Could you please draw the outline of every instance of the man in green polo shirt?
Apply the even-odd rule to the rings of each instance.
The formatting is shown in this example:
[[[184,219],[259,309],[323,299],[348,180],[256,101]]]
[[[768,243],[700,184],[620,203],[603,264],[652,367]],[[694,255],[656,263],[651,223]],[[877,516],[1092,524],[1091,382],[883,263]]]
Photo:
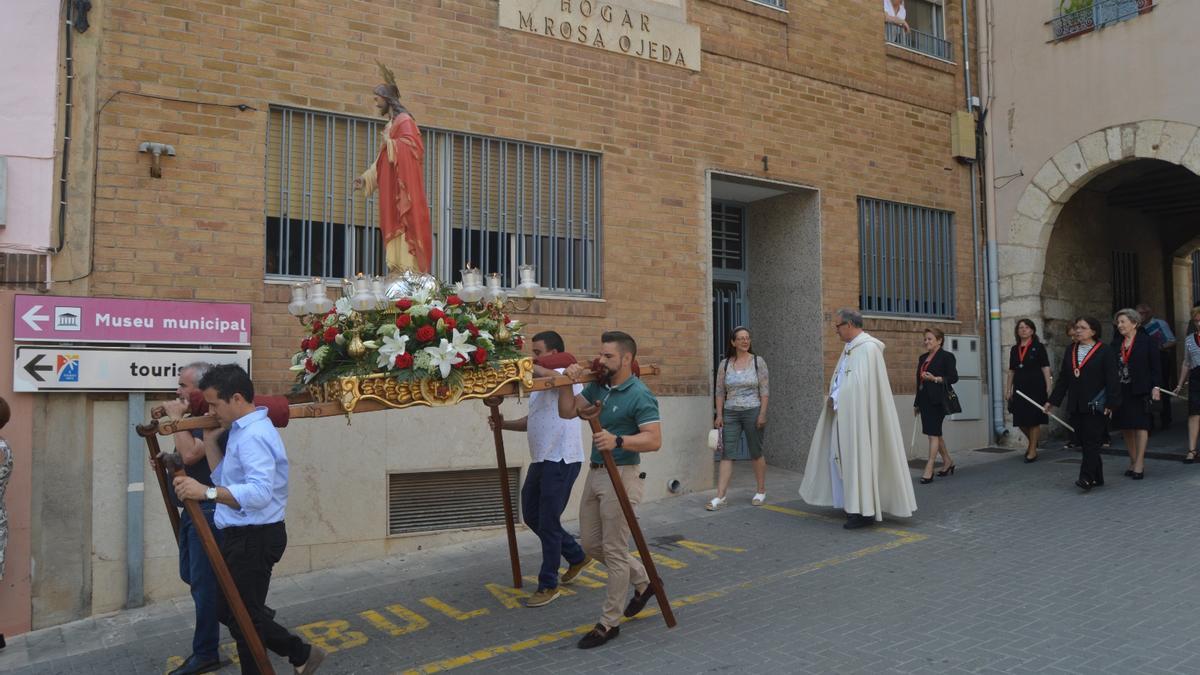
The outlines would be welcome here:
[[[636,341],[624,332],[610,331],[602,334],[599,361],[603,372],[601,382],[589,383],[578,396],[568,387],[559,388],[559,415],[564,418],[599,419],[602,430],[594,434],[590,465],[580,506],[581,545],[586,553],[608,568],[607,594],[600,622],[578,642],[578,648],[587,649],[601,645],[618,636],[621,616],[632,617],[641,611],[654,594],[642,562],[631,555],[628,546],[630,531],[614,489],[605,469],[602,452],[611,452],[631,504],[636,506],[643,496],[644,474],[639,471],[640,453],[657,451],[661,446],[661,427],[657,400],[641,380],[632,373],[632,366],[636,353]],[[567,376],[577,378],[586,372],[577,363],[565,370]],[[625,603],[631,581],[635,588],[634,597]]]

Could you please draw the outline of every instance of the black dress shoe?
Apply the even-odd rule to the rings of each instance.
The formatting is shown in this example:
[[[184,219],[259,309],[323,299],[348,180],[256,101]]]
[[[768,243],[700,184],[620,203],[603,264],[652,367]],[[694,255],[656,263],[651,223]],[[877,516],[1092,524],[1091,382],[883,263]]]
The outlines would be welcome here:
[[[1133,470],[1130,468],[1131,469],[1127,469],[1124,473],[1124,476],[1128,477],[1132,477],[1134,474]]]
[[[643,610],[650,599],[655,596],[653,585],[647,585],[646,589],[640,593],[635,590],[635,594],[630,600],[623,612],[624,617],[634,617]]]
[[[1078,479],[1074,484],[1085,492],[1090,491],[1093,487],[1092,483],[1089,482],[1082,479]]]
[[[1140,480],[1144,479],[1144,471],[1142,472],[1131,472],[1131,478],[1134,480]]]
[[[619,626],[612,627],[606,629],[603,624],[597,623],[594,628],[582,637],[577,644],[577,647],[581,649],[588,649],[600,646],[611,640],[616,638],[619,634]]]
[[[1026,456],[1024,459],[1024,463],[1026,463],[1026,464],[1035,462],[1039,459],[1038,455],[1034,455],[1033,457]]]
[[[844,529],[850,530],[868,527],[874,524],[874,518],[870,516],[865,516],[858,514],[848,514],[847,522],[843,526]]]
[[[203,659],[192,653],[177,669],[170,671],[169,675],[198,675],[219,670],[223,665],[219,658]]]

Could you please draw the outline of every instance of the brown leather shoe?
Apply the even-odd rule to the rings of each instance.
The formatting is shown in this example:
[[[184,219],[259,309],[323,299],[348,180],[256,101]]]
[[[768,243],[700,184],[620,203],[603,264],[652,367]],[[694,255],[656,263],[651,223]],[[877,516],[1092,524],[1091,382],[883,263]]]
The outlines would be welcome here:
[[[560,576],[560,584],[570,584],[578,577],[581,572],[589,566],[595,560],[591,557],[586,555],[584,559],[578,563],[569,565],[566,571]]]
[[[582,637],[577,644],[577,647],[581,649],[588,649],[600,646],[617,637],[620,630],[619,625],[607,629],[602,623],[597,623],[594,628]]]
[[[641,592],[636,592],[627,605],[623,613],[624,617],[634,617],[643,610],[650,599],[655,596],[653,586],[649,583],[646,588]]]

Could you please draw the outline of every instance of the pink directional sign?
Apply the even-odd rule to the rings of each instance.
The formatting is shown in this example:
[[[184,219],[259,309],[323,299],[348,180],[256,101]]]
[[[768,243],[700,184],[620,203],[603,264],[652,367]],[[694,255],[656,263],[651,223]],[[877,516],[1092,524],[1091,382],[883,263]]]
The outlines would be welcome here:
[[[248,345],[250,341],[251,305],[239,303],[217,303],[117,298],[97,298],[41,295],[16,295],[14,306],[14,341],[123,343],[140,344]]]

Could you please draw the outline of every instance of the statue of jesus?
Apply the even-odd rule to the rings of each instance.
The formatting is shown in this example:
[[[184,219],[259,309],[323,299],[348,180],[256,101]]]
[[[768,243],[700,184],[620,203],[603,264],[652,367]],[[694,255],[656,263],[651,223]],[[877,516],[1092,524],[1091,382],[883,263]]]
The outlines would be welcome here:
[[[424,149],[420,131],[412,116],[399,100],[399,89],[390,70],[379,64],[385,83],[374,88],[373,93],[378,112],[389,120],[382,132],[380,149],[375,163],[355,180],[354,187],[368,196],[378,192],[379,225],[385,249],[385,258],[389,272],[399,272],[407,270],[419,273],[431,272],[432,244],[431,220],[423,183],[422,168]]]

